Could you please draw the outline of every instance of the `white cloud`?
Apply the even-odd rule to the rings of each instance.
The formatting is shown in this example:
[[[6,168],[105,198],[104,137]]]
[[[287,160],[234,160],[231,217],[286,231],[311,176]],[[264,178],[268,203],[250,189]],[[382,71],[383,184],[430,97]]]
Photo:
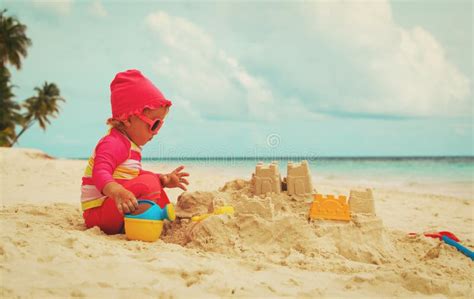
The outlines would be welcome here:
[[[311,119],[321,119],[321,114],[365,116],[451,116],[472,114],[472,95],[470,79],[460,72],[447,57],[443,46],[423,27],[404,28],[394,21],[389,1],[359,2],[327,1],[297,4],[283,3],[271,10],[259,9],[263,6],[228,4],[232,9],[226,6],[221,10],[206,10],[206,15],[215,13],[217,19],[207,24],[202,22],[205,15],[192,20],[202,20],[199,25],[181,17],[176,17],[163,12],[150,13],[146,23],[157,35],[162,44],[159,48],[159,58],[153,67],[161,78],[170,78],[170,86],[189,102],[189,109],[197,109],[204,118],[243,118],[246,114],[255,119],[273,119],[283,116]],[[221,24],[222,29],[215,28],[216,23]]]
[[[104,17],[108,16],[108,12],[107,11],[100,0],[95,0],[90,4],[89,8],[89,12],[93,15],[99,17]]]
[[[367,86],[368,92],[363,93],[345,94],[343,100],[330,105],[334,108],[356,113],[391,114],[413,116],[456,115],[469,113],[472,102],[469,78],[464,75],[447,59],[443,46],[427,31],[421,27],[404,28],[394,22],[389,3],[385,1],[369,2],[352,2],[333,1],[313,3],[311,11],[309,15],[314,32],[330,41],[334,45],[343,48],[342,52],[353,56],[351,60],[356,71],[347,69],[355,75],[361,74],[367,76],[366,80],[356,76],[352,78],[373,86]]]
[[[33,0],[33,4],[36,6],[41,8],[46,9],[52,12],[63,16],[68,15],[71,11],[73,3],[73,0]]]
[[[275,119],[278,113],[277,103],[269,85],[263,78],[259,78],[249,73],[236,59],[220,49],[211,36],[198,26],[183,18],[175,17],[160,11],[147,16],[148,27],[156,33],[165,46],[161,50],[162,54],[153,67],[161,78],[167,78],[175,82],[176,90],[180,97],[186,101],[187,110],[197,109],[204,117],[218,119],[242,119],[247,117],[251,119],[266,120]]]
[[[170,100],[173,102],[174,109],[179,109],[180,111],[180,115],[186,116],[187,120],[191,120],[194,122],[200,122],[204,121],[204,120],[198,109],[192,107],[192,104],[190,100],[182,98],[178,96]]]
[[[232,54],[251,71],[257,70],[270,86],[274,94],[299,98],[305,106],[313,111],[337,115],[373,116],[443,116],[470,115],[473,104],[472,89],[472,79],[462,73],[447,56],[444,47],[431,33],[421,26],[406,28],[399,25],[392,15],[392,9],[388,1],[338,1],[334,0],[292,4],[288,3],[275,4],[270,11],[265,5],[235,5],[215,12],[217,20],[213,19],[208,28],[217,36],[220,43],[232,50]],[[222,24],[223,29],[211,28],[212,24]]]

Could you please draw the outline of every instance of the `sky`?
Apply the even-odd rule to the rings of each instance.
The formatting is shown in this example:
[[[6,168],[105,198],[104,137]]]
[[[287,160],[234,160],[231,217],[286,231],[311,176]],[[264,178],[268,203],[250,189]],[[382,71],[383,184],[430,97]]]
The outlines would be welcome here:
[[[33,43],[20,71],[11,69],[18,103],[34,94],[33,89],[46,81],[57,83],[65,100],[59,115],[44,132],[36,124],[20,138],[18,147],[38,148],[56,157],[86,158],[91,154],[97,142],[107,131],[106,120],[111,114],[109,84],[117,72],[138,68],[174,103],[160,133],[142,149],[145,157],[280,156],[304,155],[315,156],[412,156],[473,155],[474,143],[473,120],[474,109],[473,84],[473,7],[471,1],[339,1],[290,2],[278,1],[157,2],[153,1],[22,1],[0,0],[0,6],[28,26],[27,33]]]

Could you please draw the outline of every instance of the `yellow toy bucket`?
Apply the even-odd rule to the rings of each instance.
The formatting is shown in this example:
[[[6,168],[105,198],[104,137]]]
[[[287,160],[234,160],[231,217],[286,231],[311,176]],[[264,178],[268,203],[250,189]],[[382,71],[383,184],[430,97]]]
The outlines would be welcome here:
[[[163,220],[134,219],[136,218],[124,218],[125,226],[125,230],[127,239],[132,240],[139,240],[143,241],[152,242],[156,241],[160,236],[162,232],[163,226]]]

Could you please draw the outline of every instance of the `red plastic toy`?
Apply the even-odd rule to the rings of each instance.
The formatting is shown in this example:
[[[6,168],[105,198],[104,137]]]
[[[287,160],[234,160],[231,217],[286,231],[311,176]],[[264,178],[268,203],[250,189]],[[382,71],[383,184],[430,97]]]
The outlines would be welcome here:
[[[454,247],[459,251],[474,261],[474,252],[469,249],[470,248],[465,247],[459,243],[457,243],[461,241],[452,233],[447,231],[441,231],[437,233],[424,233],[424,236],[433,238],[437,238],[441,241],[443,241],[449,245],[453,246]],[[409,233],[410,236],[415,236],[418,234],[416,233]]]

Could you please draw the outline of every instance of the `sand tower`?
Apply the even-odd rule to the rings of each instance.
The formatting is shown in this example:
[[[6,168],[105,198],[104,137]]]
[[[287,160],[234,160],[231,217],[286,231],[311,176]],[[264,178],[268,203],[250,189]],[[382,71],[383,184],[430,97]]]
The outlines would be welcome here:
[[[363,190],[350,190],[349,204],[350,208],[353,213],[360,213],[372,215],[375,215],[375,211],[373,195],[371,189],[367,189]]]
[[[311,175],[307,161],[303,160],[301,163],[297,163],[289,162],[287,169],[287,177],[286,179],[288,195],[304,195],[311,194],[313,190],[311,179]]]
[[[281,177],[279,172],[278,163],[274,162],[270,163],[268,166],[264,166],[263,162],[259,162],[256,166],[256,169],[252,179],[254,190],[254,195],[259,195],[273,192],[277,194],[281,192]]]

